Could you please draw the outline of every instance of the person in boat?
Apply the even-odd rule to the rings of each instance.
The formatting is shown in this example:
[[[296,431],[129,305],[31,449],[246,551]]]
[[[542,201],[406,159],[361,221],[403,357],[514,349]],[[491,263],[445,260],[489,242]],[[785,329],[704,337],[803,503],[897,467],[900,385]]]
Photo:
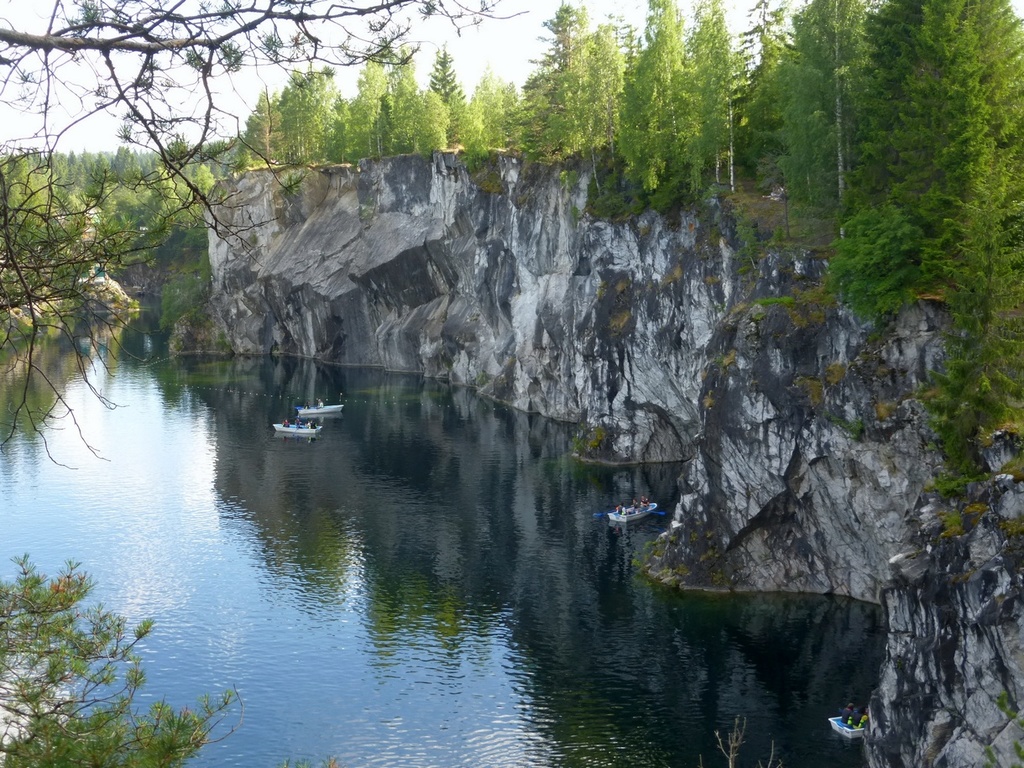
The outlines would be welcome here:
[[[317,402],[316,407],[319,408],[323,408],[324,404],[322,399],[318,399]]]
[[[844,724],[849,724],[856,710],[854,705],[851,701],[840,713],[840,722]]]
[[[854,714],[852,724],[854,728],[860,729],[866,727],[869,718],[868,715],[868,707],[863,707]]]
[[[642,495],[640,500],[641,506],[642,508],[646,508],[649,504],[648,496]]]

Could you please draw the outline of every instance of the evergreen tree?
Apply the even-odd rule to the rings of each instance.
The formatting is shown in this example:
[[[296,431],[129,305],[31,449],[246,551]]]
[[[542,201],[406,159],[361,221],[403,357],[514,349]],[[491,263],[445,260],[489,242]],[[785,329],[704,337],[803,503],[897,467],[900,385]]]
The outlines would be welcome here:
[[[872,316],[894,311],[912,297],[924,295],[945,301],[952,318],[946,371],[937,377],[938,388],[929,402],[951,466],[962,474],[978,468],[980,439],[1004,420],[1019,392],[1022,347],[1018,320],[1022,304],[1020,243],[1016,239],[1024,187],[1019,171],[1024,151],[1024,39],[1019,21],[1006,0],[891,0],[868,20],[872,91],[864,110],[863,165],[852,175],[847,237],[842,240],[831,267],[839,290],[860,313]]]
[[[467,105],[467,101],[462,87],[458,80],[454,70],[453,59],[445,46],[440,49],[435,58],[429,81],[429,91],[438,95],[446,108],[449,121],[449,125],[445,144],[440,146],[454,146],[461,141],[460,127]]]
[[[559,7],[554,18],[544,22],[543,26],[551,33],[549,38],[540,38],[549,44],[537,68],[523,86],[523,145],[529,156],[551,160],[561,158],[578,151],[582,144],[581,116],[578,109],[584,80],[583,57],[588,24],[586,11],[563,3]]]
[[[891,207],[890,223],[904,222],[920,234],[889,263],[888,272],[904,276],[898,283],[876,274],[902,297],[873,292],[874,300],[854,306],[865,315],[877,315],[900,305],[907,295],[924,292],[942,296],[961,277],[960,254],[964,241],[965,206],[978,199],[982,178],[993,174],[1000,181],[986,193],[986,204],[1004,213],[995,218],[1002,220],[1022,194],[1015,171],[1024,147],[1019,143],[1022,121],[1019,98],[1024,87],[1020,25],[1005,0],[976,4],[960,0],[890,0],[868,21],[871,56],[870,95],[863,108],[865,128],[859,151],[864,160],[851,177],[850,208],[846,224],[858,235],[841,244],[838,263],[842,289],[858,287],[849,283],[865,277],[857,264],[872,257],[875,237],[887,238],[886,231],[860,225],[877,217],[877,209]]]
[[[739,118],[736,122],[738,163],[750,173],[762,176],[773,173],[781,151],[780,132],[782,121],[781,107],[783,96],[778,76],[779,65],[785,46],[785,13],[784,0],[757,0],[751,12],[754,25],[741,36],[740,54],[744,62],[746,77],[742,80],[736,103]]]
[[[71,563],[56,578],[48,579],[24,558],[17,560],[18,574],[12,582],[0,581],[0,662],[5,670],[3,711],[20,727],[5,729],[5,738],[0,741],[0,762],[7,768],[34,768],[38,766],[121,766],[128,768],[183,765],[211,740],[212,731],[233,704],[234,696],[228,692],[218,699],[204,698],[197,707],[177,710],[160,700],[141,712],[134,701],[145,680],[136,646],[152,632],[151,620],[130,629],[125,619],[98,607],[86,608],[83,604],[93,589],[93,583]]]
[[[1024,303],[1024,251],[1019,242],[1002,238],[1003,228],[991,206],[981,203],[970,205],[961,257],[965,262],[962,276],[949,298],[949,306],[956,323],[946,340],[944,370],[933,374],[937,386],[926,396],[925,402],[932,416],[932,424],[942,441],[949,469],[964,478],[974,477],[985,466],[980,449],[994,430],[1009,426],[1019,430],[1024,411],[1024,321],[1020,313]]]

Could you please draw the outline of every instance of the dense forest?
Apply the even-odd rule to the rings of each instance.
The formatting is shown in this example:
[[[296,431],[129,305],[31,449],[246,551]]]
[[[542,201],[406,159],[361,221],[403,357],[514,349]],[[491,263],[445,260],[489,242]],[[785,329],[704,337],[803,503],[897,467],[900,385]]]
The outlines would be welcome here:
[[[242,164],[315,164],[447,148],[461,151],[471,168],[495,151],[514,152],[532,161],[586,164],[593,171],[587,212],[598,217],[621,218],[649,207],[665,212],[751,181],[828,223],[831,288],[857,314],[881,325],[912,300],[941,301],[951,317],[945,368],[921,397],[927,403],[956,483],[977,475],[984,445],[998,429],[1020,434],[1024,351],[1024,177],[1018,172],[1024,151],[1024,39],[1020,21],[1007,0],[888,0],[870,5],[862,0],[811,0],[791,15],[770,0],[758,0],[748,30],[735,40],[728,30],[722,0],[699,0],[688,20],[673,0],[650,0],[645,30],[605,23],[592,30],[585,11],[564,3],[544,25],[546,49],[521,91],[488,70],[467,99],[446,50],[437,53],[426,90],[419,89],[412,65],[365,64],[352,99],[339,94],[330,69],[295,72],[280,93],[262,94],[243,135]]]

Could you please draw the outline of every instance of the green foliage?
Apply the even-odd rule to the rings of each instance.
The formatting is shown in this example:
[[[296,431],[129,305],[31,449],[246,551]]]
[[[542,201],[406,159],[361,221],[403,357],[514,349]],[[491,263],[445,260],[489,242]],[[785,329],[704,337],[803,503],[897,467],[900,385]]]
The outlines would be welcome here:
[[[446,134],[442,143],[435,146],[454,146],[460,142],[462,137],[461,126],[467,108],[467,100],[462,87],[457,78],[454,68],[454,62],[445,45],[436,54],[429,82],[429,91],[437,95],[445,108],[449,119]]]
[[[273,163],[277,158],[281,143],[281,119],[278,96],[273,97],[266,91],[262,91],[258,97],[256,107],[247,119],[245,131],[242,136],[242,149],[239,155],[239,167],[243,168]]]
[[[122,766],[126,768],[148,768],[158,766],[181,766],[201,749],[235,700],[230,691],[215,699],[204,697],[195,708],[176,710],[161,700],[142,712],[133,703],[145,680],[136,647],[153,629],[149,620],[129,629],[124,618],[99,608],[84,605],[93,588],[93,582],[71,562],[53,579],[46,578],[24,557],[17,560],[18,574],[14,582],[0,582],[0,669],[4,669],[4,708],[20,727],[11,740],[0,744],[0,758],[6,768],[35,768],[39,766]]]
[[[945,370],[933,373],[937,386],[925,400],[951,469],[962,474],[976,474],[984,469],[980,446],[990,433],[1010,422],[1019,421],[1024,413],[1024,327],[1018,312],[1024,304],[1024,290],[1020,278],[1020,248],[1015,242],[1006,246],[990,209],[971,206],[975,216],[968,222],[966,239],[962,250],[964,266],[959,285],[950,293],[949,304],[955,327],[947,337]]]
[[[972,482],[982,479],[982,475],[964,475],[946,472],[942,472],[936,477],[934,483],[935,489],[943,498],[950,499],[960,498],[965,494],[967,486]]]
[[[689,167],[690,192],[698,193],[704,185],[704,174],[713,167],[715,179],[719,181],[721,164],[730,145],[735,84],[740,65],[739,59],[733,50],[722,0],[700,0],[696,6],[695,27],[687,42],[688,59],[694,63],[693,76],[686,79],[684,89],[690,127],[687,131],[689,138],[685,145],[686,160]]]
[[[850,140],[855,130],[855,97],[862,87],[866,58],[864,43],[864,25],[866,10],[863,0],[812,0],[793,17],[793,44],[782,57],[778,75],[783,88],[783,125],[780,134],[786,147],[778,162],[785,173],[787,191],[792,199],[836,210],[843,192],[845,175],[851,168]]]
[[[209,276],[198,272],[185,272],[177,275],[164,285],[161,295],[161,309],[160,326],[164,329],[171,329],[178,320],[187,315],[195,315],[201,312],[209,293]]]
[[[780,139],[783,125],[782,111],[784,92],[779,76],[779,67],[786,40],[787,21],[784,12],[784,3],[777,0],[757,0],[749,13],[754,25],[741,35],[740,54],[746,64],[746,77],[739,87],[736,126],[739,164],[752,174],[756,173],[758,168],[774,166],[782,150]]]
[[[938,513],[939,518],[942,522],[943,530],[940,536],[944,538],[949,538],[963,535],[965,531],[962,515],[958,510],[948,510]]]
[[[864,433],[865,426],[862,419],[858,419],[851,421],[844,420],[837,416],[829,414],[828,419],[833,423],[845,430],[854,440],[860,440]]]
[[[794,384],[800,388],[807,396],[813,407],[819,407],[823,401],[824,395],[824,387],[822,383],[818,378],[807,376],[801,376],[794,379]]]
[[[182,198],[189,199],[191,191],[168,184],[150,158],[145,167],[128,151],[112,155],[61,156],[27,152],[0,156],[0,193],[5,205],[5,223],[0,232],[0,311],[16,308],[31,317],[72,317],[87,300],[86,282],[97,270],[109,274],[144,257],[155,238],[161,235],[170,220],[189,218],[188,208],[182,208]]]
[[[514,85],[496,76],[489,67],[485,71],[470,101],[461,129],[467,162],[471,163],[483,161],[495,150],[504,149],[514,145],[520,108],[520,98]]]
[[[1019,538],[1024,537],[1024,519],[1019,518],[1008,520],[1001,520],[999,524],[1000,529],[1004,532],[1007,537],[1020,539]]]
[[[279,138],[281,160],[288,164],[297,165],[324,163],[327,159],[328,149],[333,131],[333,108],[337,95],[333,70],[325,67],[319,70],[311,69],[305,72],[292,72],[288,83],[283,90],[277,103],[281,124]]]
[[[621,163],[605,155],[601,163],[596,165],[588,186],[588,200],[586,208],[587,213],[597,218],[615,221],[620,221],[643,212],[645,204],[640,197],[641,190],[631,183],[622,170]]]
[[[539,67],[527,80],[523,87],[522,142],[524,150],[529,157],[546,160],[560,159],[580,151],[583,144],[583,129],[588,108],[592,106],[594,100],[580,93],[585,77],[584,63],[588,22],[586,10],[563,3],[558,6],[554,17],[542,23],[551,37],[545,38],[549,46],[538,63]]]
[[[842,298],[862,317],[875,318],[893,314],[903,307],[913,296],[913,290],[918,281],[921,229],[913,224],[901,208],[891,204],[880,207],[864,209],[847,223],[846,236],[836,243],[836,253],[830,264],[830,281]]]
[[[999,693],[997,700],[997,705],[1002,712],[1011,720],[1016,721],[1018,727],[1024,728],[1024,718],[1019,718],[1019,713],[1010,706],[1009,701],[1009,696],[1005,690]],[[994,751],[990,746],[986,746],[985,751],[986,759],[985,768],[1022,768],[1022,763],[1014,762],[1007,766],[998,763]],[[1014,741],[1013,746],[1016,756],[1024,761],[1024,748],[1019,742]]]
[[[384,66],[375,61],[368,61],[359,74],[356,97],[351,102],[349,111],[350,123],[346,129],[347,138],[346,149],[350,159],[369,157],[380,158],[383,154],[383,135],[382,114],[383,102],[388,86],[387,78]]]
[[[683,23],[681,14],[674,0],[651,0],[646,31],[646,45],[627,66],[620,125],[621,139],[619,143],[629,178],[648,194],[664,188],[655,206],[666,210],[666,200],[673,196],[673,188],[678,188],[682,180],[681,148],[688,137],[684,133],[687,124],[684,119],[683,85],[686,74],[686,60],[683,45]]]
[[[381,119],[383,153],[390,156],[418,152],[418,129],[422,122],[422,103],[413,65],[411,64],[391,67],[388,73],[386,93],[382,105]],[[447,119],[440,134],[443,142],[447,129]]]
[[[780,297],[767,297],[756,299],[753,303],[758,306],[774,306],[779,305],[789,307],[793,307],[797,300],[792,296],[782,296]]]

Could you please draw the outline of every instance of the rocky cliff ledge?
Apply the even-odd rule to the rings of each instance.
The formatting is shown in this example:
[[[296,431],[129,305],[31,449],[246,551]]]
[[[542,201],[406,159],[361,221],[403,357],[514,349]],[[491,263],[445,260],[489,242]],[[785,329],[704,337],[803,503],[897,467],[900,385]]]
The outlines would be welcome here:
[[[214,319],[235,353],[300,355],[341,364],[380,366],[445,378],[522,409],[578,424],[577,450],[588,459],[612,462],[685,461],[672,530],[660,539],[646,567],[652,577],[681,586],[837,593],[886,604],[893,627],[891,659],[928,651],[920,644],[901,645],[901,620],[917,622],[907,633],[957,626],[956,641],[937,641],[944,653],[960,654],[948,678],[984,677],[968,640],[979,632],[967,598],[935,584],[970,578],[933,557],[924,544],[940,517],[926,489],[941,462],[915,391],[941,359],[942,313],[926,302],[911,308],[885,333],[873,332],[832,302],[819,283],[826,265],[812,253],[792,253],[739,243],[727,199],[667,218],[649,212],[624,224],[596,221],[583,214],[589,180],[586,172],[530,166],[506,157],[481,184],[452,156],[438,154],[431,163],[415,156],[313,171],[247,173],[227,188],[211,238]],[[868,746],[874,765],[969,765],[936,761],[957,743],[988,744],[994,722],[1008,723],[991,696],[983,708],[976,695],[961,717],[942,722],[937,712],[953,700],[937,695],[922,701],[911,719],[898,717],[900,701],[888,696],[905,667],[895,667],[875,699],[877,746]],[[1015,703],[1021,666],[1019,639],[1000,618],[989,634],[1008,670],[999,680]],[[923,565],[916,580],[906,579],[908,561]],[[935,749],[910,753],[922,745],[926,730]]]
[[[882,593],[888,628],[886,655],[877,688],[870,703],[872,718],[867,754],[870,768],[929,766],[936,768],[1007,768],[1021,763],[1016,750],[1024,743],[1021,721],[1007,714],[1024,709],[1024,673],[1021,638],[1024,627],[1024,582],[1021,571],[1024,560],[1024,485],[1010,475],[999,475],[992,482],[972,488],[972,502],[955,506],[925,495],[919,516],[928,521],[908,543],[908,549],[891,560],[892,579]]]

